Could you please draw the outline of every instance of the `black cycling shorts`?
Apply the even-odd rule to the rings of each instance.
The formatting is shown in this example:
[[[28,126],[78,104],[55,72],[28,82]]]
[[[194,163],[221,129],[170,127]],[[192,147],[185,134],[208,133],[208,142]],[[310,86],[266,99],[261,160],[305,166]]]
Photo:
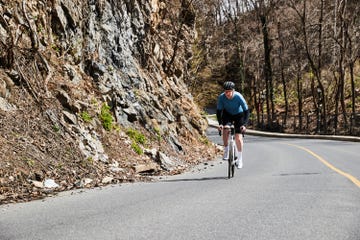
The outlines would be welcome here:
[[[244,115],[245,114],[241,113],[234,115],[229,114],[227,111],[223,110],[222,115],[222,121],[221,123],[223,126],[228,125],[232,123],[234,124],[235,132],[236,133],[241,133],[241,129],[240,129],[245,123]]]

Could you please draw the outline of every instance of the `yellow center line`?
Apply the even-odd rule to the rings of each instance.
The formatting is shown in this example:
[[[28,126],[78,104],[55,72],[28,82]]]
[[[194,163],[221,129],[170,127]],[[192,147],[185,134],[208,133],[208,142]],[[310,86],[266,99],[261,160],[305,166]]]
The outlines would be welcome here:
[[[331,164],[315,153],[308,149],[307,148],[292,144],[288,144],[287,142],[287,145],[293,146],[303,150],[309,153],[315,157],[325,165],[334,171],[349,179],[351,181],[358,187],[360,188],[360,181],[356,178],[348,173],[345,172],[337,168]]]

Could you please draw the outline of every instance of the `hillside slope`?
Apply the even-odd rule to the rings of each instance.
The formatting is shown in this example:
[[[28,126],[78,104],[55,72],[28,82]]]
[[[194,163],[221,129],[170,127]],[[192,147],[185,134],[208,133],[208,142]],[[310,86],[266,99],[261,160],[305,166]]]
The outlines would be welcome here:
[[[117,1],[107,0],[85,1],[76,0],[36,1],[14,1],[0,1],[0,199],[1,203],[37,199],[59,191],[76,188],[100,186],[105,184],[141,180],[145,180],[149,174],[172,174],[180,172],[190,166],[214,157],[217,149],[208,143],[204,134],[207,124],[195,104],[183,80],[191,54],[190,41],[193,37],[193,12],[175,1],[168,3],[157,1]],[[184,21],[179,23],[172,18],[182,15]]]

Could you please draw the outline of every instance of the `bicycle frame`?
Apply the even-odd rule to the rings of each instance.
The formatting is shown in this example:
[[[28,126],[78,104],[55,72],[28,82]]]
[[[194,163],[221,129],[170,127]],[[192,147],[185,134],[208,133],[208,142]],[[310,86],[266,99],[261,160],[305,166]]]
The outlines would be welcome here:
[[[236,151],[236,145],[234,137],[235,132],[234,125],[231,125],[230,128],[230,134],[229,138],[230,138],[229,143],[229,147],[230,153],[229,151],[228,169],[228,178],[234,177],[235,169]]]
[[[232,124],[230,125],[225,125],[223,131],[229,131],[229,139],[228,143],[229,149],[228,170],[228,178],[230,178],[234,177],[235,169],[236,152],[236,143],[234,138],[235,132],[234,125]]]

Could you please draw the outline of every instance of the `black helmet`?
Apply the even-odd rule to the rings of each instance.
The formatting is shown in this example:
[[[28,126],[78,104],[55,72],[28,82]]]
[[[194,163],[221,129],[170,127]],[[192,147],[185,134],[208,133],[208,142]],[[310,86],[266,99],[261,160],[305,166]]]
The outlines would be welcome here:
[[[234,90],[235,88],[235,84],[231,81],[227,81],[223,84],[224,90]]]

